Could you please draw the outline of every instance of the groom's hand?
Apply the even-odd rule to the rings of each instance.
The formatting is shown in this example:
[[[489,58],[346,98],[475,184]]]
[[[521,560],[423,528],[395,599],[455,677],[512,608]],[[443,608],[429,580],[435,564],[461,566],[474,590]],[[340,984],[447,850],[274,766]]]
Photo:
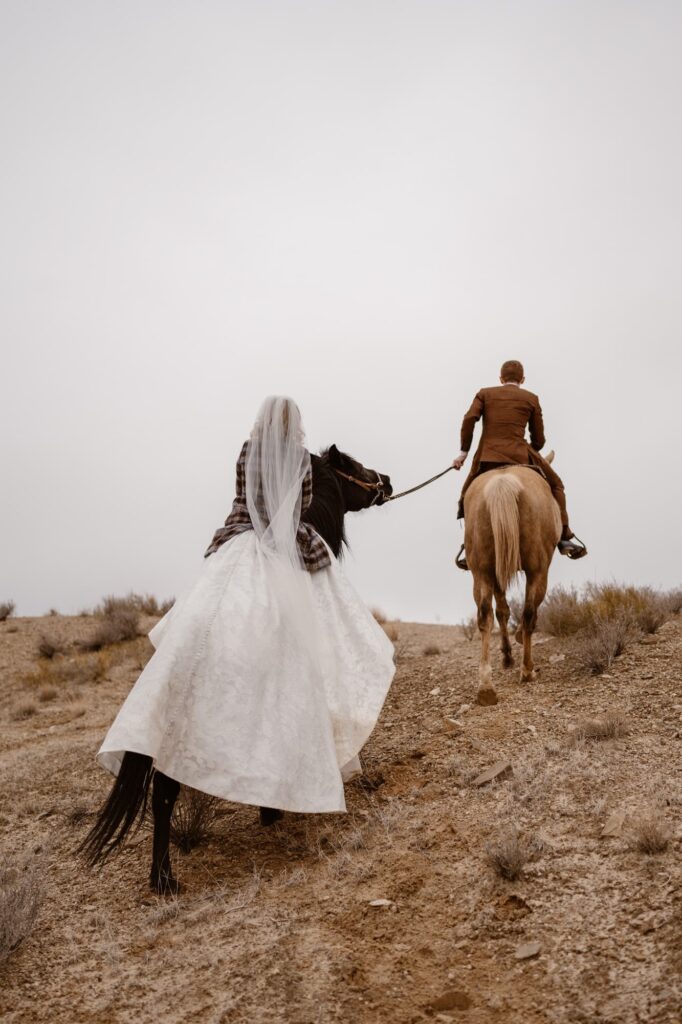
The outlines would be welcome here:
[[[454,459],[452,464],[455,469],[459,471],[462,467],[466,459],[467,453],[461,453]]]

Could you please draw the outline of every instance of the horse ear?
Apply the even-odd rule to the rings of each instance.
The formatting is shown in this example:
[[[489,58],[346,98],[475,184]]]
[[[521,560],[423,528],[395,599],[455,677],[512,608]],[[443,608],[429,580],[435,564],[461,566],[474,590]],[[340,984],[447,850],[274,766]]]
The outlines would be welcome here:
[[[329,449],[330,462],[333,464],[340,464],[340,454],[336,445],[332,444]]]

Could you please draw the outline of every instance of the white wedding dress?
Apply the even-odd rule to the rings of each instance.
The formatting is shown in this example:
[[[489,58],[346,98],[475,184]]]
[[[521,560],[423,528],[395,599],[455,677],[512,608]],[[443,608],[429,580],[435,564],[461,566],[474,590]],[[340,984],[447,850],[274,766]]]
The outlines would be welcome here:
[[[322,638],[312,659],[296,629],[292,629],[271,589],[266,558],[255,533],[249,530],[231,539],[205,560],[198,580],[149,634],[156,651],[135,684],[108,733],[97,756],[103,766],[117,774],[125,750],[152,756],[158,769],[179,782],[228,800],[298,812],[333,812],[345,810],[342,772],[357,765],[357,757],[376,723],[394,673],[393,646],[350,584],[332,553],[330,566],[312,574],[301,573],[313,596],[309,614],[317,617],[315,635]]]

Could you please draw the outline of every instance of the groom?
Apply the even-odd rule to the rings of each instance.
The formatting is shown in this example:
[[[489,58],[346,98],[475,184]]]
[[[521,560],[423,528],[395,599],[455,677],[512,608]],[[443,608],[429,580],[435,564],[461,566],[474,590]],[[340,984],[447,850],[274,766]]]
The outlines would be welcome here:
[[[482,417],[482,436],[460,498],[458,518],[464,518],[464,497],[474,478],[483,472],[505,465],[526,465],[538,470],[547,481],[561,513],[562,533],[558,545],[559,552],[575,560],[587,554],[585,546],[576,539],[569,526],[564,487],[559,476],[539,453],[545,442],[542,412],[538,397],[522,387],[525,381],[523,365],[515,360],[508,360],[501,366],[499,386],[480,389],[463,420],[461,431],[461,452],[453,461],[454,468],[460,471],[466,459],[472,442],[475,424]],[[461,568],[467,570],[463,544],[455,563]],[[529,430],[530,444],[525,437],[526,426]]]

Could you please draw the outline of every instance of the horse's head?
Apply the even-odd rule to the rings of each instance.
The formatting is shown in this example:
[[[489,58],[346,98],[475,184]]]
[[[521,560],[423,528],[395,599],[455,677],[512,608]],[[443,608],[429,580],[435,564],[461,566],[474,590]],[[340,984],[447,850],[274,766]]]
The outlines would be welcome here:
[[[389,476],[372,469],[368,469],[359,462],[332,445],[326,453],[331,468],[338,478],[345,501],[346,511],[357,511],[375,505],[382,505],[393,492]]]

